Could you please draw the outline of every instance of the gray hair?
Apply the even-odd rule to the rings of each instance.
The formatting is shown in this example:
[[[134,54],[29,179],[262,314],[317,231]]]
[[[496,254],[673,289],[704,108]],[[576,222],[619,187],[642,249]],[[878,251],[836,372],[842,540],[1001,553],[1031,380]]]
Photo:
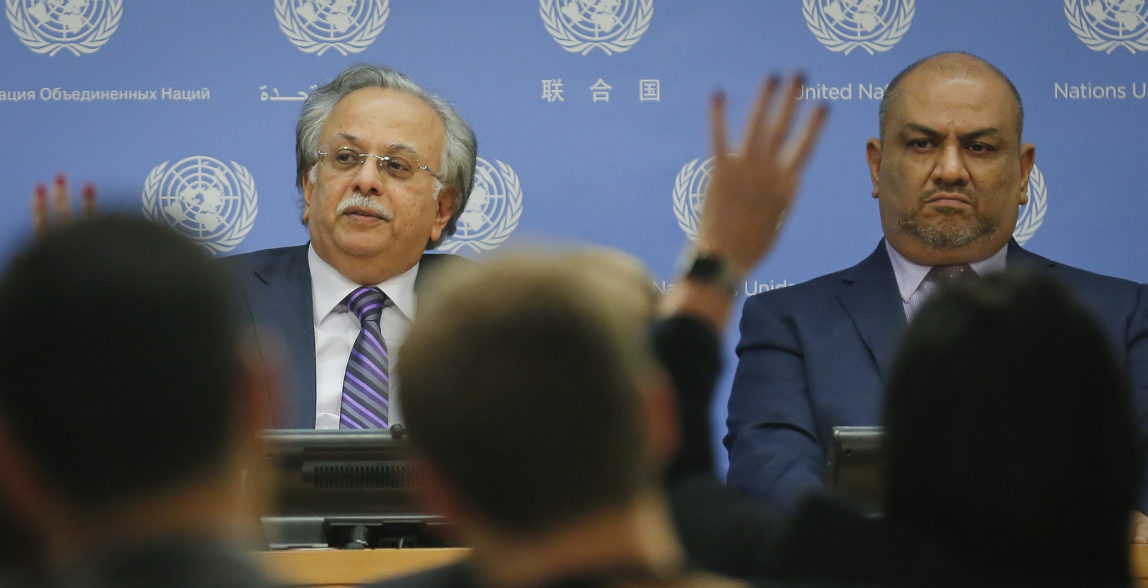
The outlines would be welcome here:
[[[472,129],[444,99],[428,92],[402,73],[386,67],[358,63],[342,71],[335,79],[313,91],[304,103],[296,127],[297,188],[302,192],[304,176],[316,165],[320,131],[333,108],[342,98],[359,89],[373,87],[398,91],[420,99],[433,109],[444,123],[445,131],[444,153],[439,173],[446,185],[457,188],[457,196],[452,214],[439,238],[428,242],[427,248],[432,250],[455,232],[458,218],[465,208],[473,187],[477,153],[476,137]]]

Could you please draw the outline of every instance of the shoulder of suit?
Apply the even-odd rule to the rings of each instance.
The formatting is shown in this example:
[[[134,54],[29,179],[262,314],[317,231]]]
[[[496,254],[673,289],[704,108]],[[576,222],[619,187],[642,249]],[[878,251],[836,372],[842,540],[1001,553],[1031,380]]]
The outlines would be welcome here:
[[[224,263],[235,268],[253,266],[263,264],[272,261],[306,254],[307,244],[301,245],[264,249],[250,252],[231,255],[219,258]]]
[[[306,253],[307,244],[263,249],[221,257],[220,259],[226,262],[242,262],[250,260],[257,260],[292,255],[296,255],[302,252]]]
[[[1026,257],[1022,258],[1023,267],[1034,266],[1049,272],[1053,275],[1070,282],[1076,282],[1100,287],[1137,289],[1145,285],[1125,278],[1102,274],[1081,268],[1068,265],[1039,255],[1025,249],[1020,249]]]
[[[802,302],[807,302],[820,295],[828,296],[841,287],[842,281],[853,273],[857,271],[857,265],[814,277],[802,282],[788,284],[785,280],[780,286],[775,283],[756,285],[762,287],[769,286],[768,290],[755,293],[747,298],[751,299],[768,300],[772,302],[791,300]],[[755,281],[750,277],[747,288],[755,288]]]

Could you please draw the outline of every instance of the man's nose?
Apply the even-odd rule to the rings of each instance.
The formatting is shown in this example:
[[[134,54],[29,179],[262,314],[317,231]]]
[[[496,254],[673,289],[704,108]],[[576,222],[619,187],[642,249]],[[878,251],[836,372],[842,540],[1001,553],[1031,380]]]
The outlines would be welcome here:
[[[933,172],[933,182],[940,184],[953,184],[962,185],[968,182],[969,176],[960,146],[956,145],[947,145],[940,148]]]
[[[376,195],[381,194],[384,188],[383,183],[383,179],[377,165],[378,162],[373,158],[368,157],[358,166],[354,180],[354,188],[357,188],[359,192],[365,195]]]

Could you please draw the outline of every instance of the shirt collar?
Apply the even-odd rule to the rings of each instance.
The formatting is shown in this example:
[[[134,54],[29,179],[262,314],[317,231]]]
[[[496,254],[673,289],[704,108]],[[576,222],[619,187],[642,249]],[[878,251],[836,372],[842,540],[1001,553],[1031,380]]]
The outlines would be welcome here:
[[[361,285],[347,278],[332,266],[318,256],[312,245],[308,245],[308,263],[312,281],[313,316],[314,324],[318,325],[320,321],[338,307],[349,294]],[[416,307],[414,286],[420,263],[416,263],[412,268],[398,275],[377,284],[370,284],[379,288],[392,302],[395,308],[408,320],[413,318]]]
[[[899,253],[886,239],[885,244],[891,262],[901,298],[903,303],[907,303],[910,298],[918,289],[933,266],[919,265],[909,260]],[[969,264],[976,273],[981,276],[991,273],[1001,272],[1005,270],[1008,245],[1007,244],[988,258]]]

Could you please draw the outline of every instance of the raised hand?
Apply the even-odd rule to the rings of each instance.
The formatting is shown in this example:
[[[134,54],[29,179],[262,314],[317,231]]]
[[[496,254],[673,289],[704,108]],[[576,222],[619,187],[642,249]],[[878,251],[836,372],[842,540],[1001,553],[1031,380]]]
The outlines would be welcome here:
[[[711,103],[711,122],[715,163],[701,212],[697,249],[722,256],[742,273],[748,272],[771,248],[793,201],[801,175],[829,113],[825,104],[818,104],[805,122],[794,130],[793,125],[803,83],[802,76],[794,75],[787,80],[784,95],[778,95],[779,79],[773,75],[765,82],[744,132],[743,144],[739,152],[730,152],[727,146],[725,123],[725,100],[722,94],[715,95]]]
[[[723,260],[737,273],[744,275],[771,249],[794,198],[801,174],[828,116],[827,108],[822,104],[817,105],[807,120],[795,131],[791,131],[803,82],[801,76],[791,76],[787,82],[785,96],[775,96],[780,82],[776,76],[771,76],[764,85],[746,127],[742,148],[737,154],[728,151],[725,126],[725,100],[721,93],[713,97],[710,111],[715,162],[700,214],[700,226],[695,249]],[[664,315],[687,314],[704,320],[718,333],[723,331],[732,307],[732,292],[726,287],[684,279],[677,282],[673,291],[662,300],[661,310]]]
[[[66,176],[62,173],[57,175],[53,184],[51,198],[49,202],[48,187],[43,183],[37,184],[34,190],[32,204],[32,217],[34,234],[39,238],[55,227],[70,222],[73,216],[71,199]],[[80,213],[82,217],[86,218],[96,215],[96,193],[94,185],[90,183],[85,183],[82,188],[81,207]]]

